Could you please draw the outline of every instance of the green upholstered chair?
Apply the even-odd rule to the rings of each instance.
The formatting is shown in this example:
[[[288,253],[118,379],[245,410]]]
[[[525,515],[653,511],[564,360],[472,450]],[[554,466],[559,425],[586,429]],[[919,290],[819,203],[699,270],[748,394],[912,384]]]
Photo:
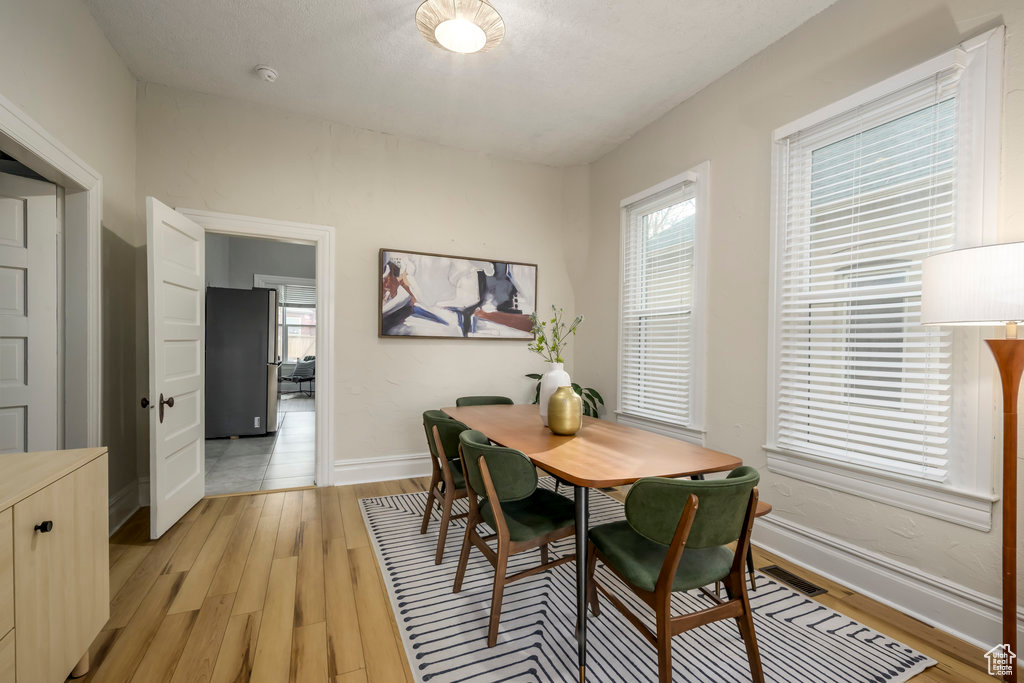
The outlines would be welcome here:
[[[440,507],[442,513],[434,564],[440,564],[443,558],[447,532],[450,521],[466,517],[466,514],[451,515],[454,500],[465,498],[467,494],[462,468],[458,460],[459,446],[459,434],[469,427],[438,410],[428,410],[423,413],[423,422],[432,464],[432,475],[420,533],[426,533],[435,501]]]
[[[672,681],[671,638],[682,632],[720,619],[735,618],[745,644],[753,681],[764,681],[745,579],[744,564],[757,507],[757,470],[741,466],[725,479],[694,481],[682,479],[646,478],[635,482],[626,498],[624,521],[596,526],[589,531],[588,583],[593,602],[599,590],[628,619],[657,650],[660,683]],[[624,603],[593,578],[597,560],[601,561],[656,613],[656,632],[652,632]],[[699,589],[716,604],[697,612],[673,617],[670,608],[672,592]],[[719,580],[726,587],[726,599],[720,599],[704,587]],[[727,546],[735,541],[735,552]]]
[[[752,548],[748,545],[746,560],[751,589],[756,591],[756,579]],[[755,513],[755,519],[769,514],[772,510],[772,506],[768,503],[759,499]],[[743,476],[742,472],[743,468],[738,468],[730,472],[727,478],[734,478],[739,476]],[[716,594],[720,592],[718,584],[716,584]]]
[[[496,644],[504,586],[508,583],[573,560],[575,553],[549,562],[548,543],[574,535],[575,510],[573,502],[549,490],[538,488],[536,468],[526,456],[517,450],[491,445],[486,436],[478,431],[471,430],[460,433],[462,460],[468,492],[469,514],[453,589],[455,593],[460,592],[466,570],[471,546],[476,546],[495,569],[487,646],[492,647]],[[540,547],[541,564],[510,576],[506,575],[508,556]],[[476,528],[483,521],[497,533],[481,538]],[[497,553],[486,542],[497,538]]]
[[[457,407],[488,405],[513,405],[514,401],[510,398],[502,396],[466,396],[457,398],[456,403]]]
[[[456,407],[487,405],[514,405],[514,401],[508,397],[500,396],[467,396],[456,399]],[[562,479],[556,476],[555,479],[555,491],[557,493],[561,484],[569,484]]]

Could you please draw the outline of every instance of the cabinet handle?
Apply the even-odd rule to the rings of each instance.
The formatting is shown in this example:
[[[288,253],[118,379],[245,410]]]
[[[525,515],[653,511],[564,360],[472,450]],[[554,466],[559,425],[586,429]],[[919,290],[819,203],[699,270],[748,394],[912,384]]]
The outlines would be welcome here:
[[[47,533],[52,531],[53,527],[53,523],[51,520],[47,520],[35,525],[34,530],[43,533]]]

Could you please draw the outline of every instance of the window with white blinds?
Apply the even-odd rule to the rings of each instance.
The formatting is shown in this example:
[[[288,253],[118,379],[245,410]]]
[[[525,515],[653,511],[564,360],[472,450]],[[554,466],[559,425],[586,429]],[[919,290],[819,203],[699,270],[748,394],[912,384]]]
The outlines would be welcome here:
[[[278,285],[280,305],[296,307],[316,307],[316,291],[315,280],[310,284],[288,283],[281,283]]]
[[[937,482],[947,480],[952,439],[953,373],[953,333],[947,328],[920,325],[921,261],[928,255],[954,247],[958,170],[962,141],[957,137],[960,67],[954,66],[892,93],[779,139],[776,153],[781,154],[776,230],[774,434],[770,435],[771,447],[812,457]]]
[[[623,207],[623,235],[619,404],[619,414],[680,427],[692,427],[694,423],[694,403],[700,393],[694,391],[696,334],[703,332],[696,329],[696,268],[695,257],[697,201],[696,181],[684,181]]]
[[[317,312],[316,308],[317,298],[316,280],[311,278],[254,274],[254,286],[278,290],[278,347],[281,360],[286,363],[292,363],[316,355]]]

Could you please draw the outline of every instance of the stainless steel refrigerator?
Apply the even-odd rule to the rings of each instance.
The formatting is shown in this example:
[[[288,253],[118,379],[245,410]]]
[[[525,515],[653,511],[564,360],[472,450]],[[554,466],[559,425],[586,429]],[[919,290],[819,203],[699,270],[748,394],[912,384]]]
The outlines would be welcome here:
[[[275,432],[277,428],[278,370],[280,363],[278,344],[277,290],[256,288],[248,290],[208,287],[206,293],[206,385],[205,406],[206,438],[259,435]]]

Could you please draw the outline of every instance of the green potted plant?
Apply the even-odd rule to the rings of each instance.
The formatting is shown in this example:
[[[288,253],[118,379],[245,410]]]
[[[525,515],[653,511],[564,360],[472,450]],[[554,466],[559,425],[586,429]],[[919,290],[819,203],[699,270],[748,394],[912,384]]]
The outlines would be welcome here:
[[[540,414],[544,425],[548,426],[547,405],[551,395],[559,386],[571,386],[570,376],[564,369],[564,359],[563,354],[568,344],[569,338],[575,335],[577,329],[584,319],[582,315],[578,315],[570,322],[564,321],[564,310],[553,305],[551,319],[541,320],[535,312],[531,317],[532,331],[536,338],[529,344],[529,349],[540,355],[549,365],[548,370],[540,378],[538,398]]]

